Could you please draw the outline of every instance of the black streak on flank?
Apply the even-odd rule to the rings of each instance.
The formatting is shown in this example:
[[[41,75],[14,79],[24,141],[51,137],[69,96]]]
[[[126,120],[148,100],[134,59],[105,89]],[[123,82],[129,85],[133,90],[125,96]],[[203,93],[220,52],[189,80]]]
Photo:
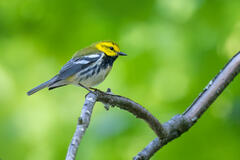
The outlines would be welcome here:
[[[93,70],[91,75],[93,76],[95,74],[96,70],[95,68],[94,70]]]
[[[97,66],[96,64],[95,66],[90,68],[86,70],[81,73],[80,72],[80,76],[82,76],[91,71],[92,70],[96,70]]]
[[[97,70],[97,74],[100,72],[101,68],[101,66],[99,66]]]

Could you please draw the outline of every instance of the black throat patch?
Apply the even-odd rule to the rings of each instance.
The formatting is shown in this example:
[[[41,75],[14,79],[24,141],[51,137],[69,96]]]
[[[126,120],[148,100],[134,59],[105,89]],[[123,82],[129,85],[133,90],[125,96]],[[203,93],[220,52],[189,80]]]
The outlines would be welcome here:
[[[103,58],[102,68],[103,66],[103,68],[107,68],[108,66],[112,66],[114,62],[117,58],[119,56],[106,56],[106,54]]]

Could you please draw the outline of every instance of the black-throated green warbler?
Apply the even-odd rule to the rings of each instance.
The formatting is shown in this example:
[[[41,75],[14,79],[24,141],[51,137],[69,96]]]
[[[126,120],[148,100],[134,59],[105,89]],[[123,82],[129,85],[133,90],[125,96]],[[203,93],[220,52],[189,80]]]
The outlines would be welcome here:
[[[48,87],[49,90],[70,84],[72,84],[83,87],[89,90],[89,87],[95,86],[103,81],[106,77],[110,71],[114,62],[118,56],[126,56],[125,53],[120,52],[119,46],[115,43],[111,41],[100,41],[102,42],[95,43],[90,46],[80,50],[76,52],[72,59],[67,62],[61,69],[59,73],[51,79],[30,90],[27,94],[30,95],[44,88]]]

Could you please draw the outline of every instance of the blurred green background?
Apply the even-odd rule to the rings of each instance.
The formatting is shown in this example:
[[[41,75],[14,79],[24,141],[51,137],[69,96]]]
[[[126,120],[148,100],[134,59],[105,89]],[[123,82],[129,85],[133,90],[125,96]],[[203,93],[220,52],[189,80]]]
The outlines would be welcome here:
[[[57,160],[64,159],[76,125],[84,100],[86,90],[73,86],[63,87],[50,92],[46,89],[30,97],[25,94],[30,89],[54,76],[59,70],[71,57],[75,51],[97,41],[104,40],[115,40],[128,56],[119,58],[116,62],[110,75],[98,88],[104,90],[111,88],[114,93],[126,96],[143,105],[163,123],[176,114],[181,113],[192,103],[195,98],[235,53],[240,50],[240,0],[141,0],[102,1],[96,0],[68,0],[0,0],[0,160],[14,160],[18,159],[31,160]],[[240,130],[240,81],[238,76],[209,109],[192,129],[157,152],[152,160],[164,159],[173,160],[179,159],[192,160],[214,160],[239,160]],[[85,135],[79,149],[77,160],[122,160],[131,159],[156,136],[153,132],[145,123],[126,112],[115,108],[106,111],[101,103],[95,106],[90,126]]]

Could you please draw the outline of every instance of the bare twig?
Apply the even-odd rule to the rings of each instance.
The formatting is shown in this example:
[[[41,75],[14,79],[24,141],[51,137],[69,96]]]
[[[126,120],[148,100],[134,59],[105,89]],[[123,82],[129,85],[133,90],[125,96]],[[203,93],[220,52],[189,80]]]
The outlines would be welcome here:
[[[96,95],[90,92],[86,97],[85,102],[83,106],[81,114],[79,118],[76,130],[73,137],[67,153],[66,160],[75,160],[77,151],[81,140],[85,132],[89,125],[92,112],[94,106],[97,98]]]
[[[240,52],[238,52],[225,66],[218,74],[214,79],[210,81],[208,85],[206,86],[204,90],[196,99],[189,108],[185,111],[184,115],[185,117],[190,119],[194,122],[197,120],[216,99],[228,85],[236,76],[240,71]]]
[[[143,119],[152,129],[156,134],[158,137],[162,138],[166,136],[166,134],[161,124],[158,120],[158,119],[153,116],[152,114],[139,104],[127,98],[117,95],[115,95],[103,92],[99,90],[94,91],[97,95],[97,101],[99,101],[105,104],[108,104],[112,106],[116,106],[120,108],[128,111],[134,115],[138,118]]]
[[[189,108],[181,115],[176,116],[164,124],[163,125],[167,133],[166,137],[162,139],[156,138],[151,142],[149,143],[147,147],[146,147],[134,157],[134,160],[147,160],[157,151],[162,147],[172,140],[178,137],[183,133],[187,131],[201,116],[207,109],[216,99],[228,85],[236,76],[240,71],[240,52],[238,52],[226,65],[213,80],[212,79],[204,90],[195,100]]]

